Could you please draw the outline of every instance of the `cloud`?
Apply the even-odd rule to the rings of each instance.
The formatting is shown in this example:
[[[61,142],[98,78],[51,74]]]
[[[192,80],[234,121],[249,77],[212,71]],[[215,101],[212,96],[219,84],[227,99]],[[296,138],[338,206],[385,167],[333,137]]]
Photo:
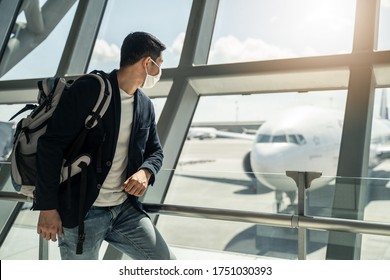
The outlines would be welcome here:
[[[120,57],[120,49],[117,45],[113,44],[110,44],[106,41],[101,39],[97,39],[95,45],[93,53],[93,58],[98,61],[119,61]]]
[[[297,57],[296,53],[290,49],[270,44],[260,39],[254,38],[248,38],[242,41],[232,35],[219,38],[212,46],[209,58],[209,63],[213,64],[220,63],[225,63],[251,61]],[[97,39],[93,53],[92,60],[96,62],[118,62],[120,58],[120,48],[114,44],[110,44],[103,39]],[[181,32],[176,37],[171,45],[167,47],[167,51],[172,57],[170,58],[179,60],[182,50],[185,37],[185,33]],[[304,55],[316,55],[316,50],[312,48],[308,47],[303,50]]]
[[[259,39],[252,38],[248,38],[244,41],[241,41],[232,35],[219,38],[212,46],[210,53],[209,63],[217,63],[236,62],[251,61],[271,59],[284,58],[296,57],[296,54],[291,50],[274,45],[269,44]],[[166,49],[174,57],[180,58],[186,33],[182,32],[174,39],[173,44]],[[306,51],[310,53],[316,52],[311,49]]]
[[[167,50],[168,51],[174,55],[176,56],[180,56],[183,47],[185,36],[185,32],[180,32],[174,41],[172,45],[173,46],[168,47]]]
[[[235,62],[244,61],[250,61],[283,58],[287,58],[296,56],[291,50],[274,45],[269,44],[260,39],[248,38],[244,41],[240,41],[235,37],[231,35],[219,38],[214,45],[213,49],[210,52],[210,57],[209,59],[210,63]]]

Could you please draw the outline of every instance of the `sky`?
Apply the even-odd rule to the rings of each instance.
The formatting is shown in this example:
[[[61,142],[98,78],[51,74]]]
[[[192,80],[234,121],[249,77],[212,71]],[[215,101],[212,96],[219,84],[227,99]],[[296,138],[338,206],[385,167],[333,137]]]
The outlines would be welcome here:
[[[355,0],[328,0],[324,1],[312,0],[245,0],[241,1],[221,0],[211,46],[209,64],[229,63],[245,61],[311,56],[344,53],[350,53],[352,49],[355,7]],[[94,50],[89,70],[97,68],[108,71],[118,67],[120,48],[123,38],[130,32],[140,30],[150,32],[162,40],[167,46],[164,56],[163,68],[177,67],[179,61],[192,2],[188,0],[144,0],[141,7],[138,0],[116,0],[109,1]],[[307,103],[328,104],[339,109],[343,109],[346,95],[345,91],[315,93],[316,98],[309,98],[301,94],[293,93],[278,95],[275,103],[275,95],[210,97],[201,99],[194,121],[215,120],[263,120],[274,111],[293,105]],[[29,78],[54,75],[62,50],[60,46],[65,44],[66,37],[75,9],[75,5],[55,31],[45,42],[1,79],[13,79],[21,76]],[[390,0],[382,0],[378,49],[390,49],[390,36],[384,36],[390,32]],[[162,110],[164,99],[155,102],[158,113]],[[44,61],[37,66],[36,58]],[[24,20],[23,13],[18,20]],[[51,56],[47,56],[49,47]],[[52,48],[53,43],[58,48]],[[221,104],[221,97],[225,101]],[[267,104],[274,104],[272,108]],[[2,105],[2,112],[6,111]],[[0,116],[0,121],[5,118]]]

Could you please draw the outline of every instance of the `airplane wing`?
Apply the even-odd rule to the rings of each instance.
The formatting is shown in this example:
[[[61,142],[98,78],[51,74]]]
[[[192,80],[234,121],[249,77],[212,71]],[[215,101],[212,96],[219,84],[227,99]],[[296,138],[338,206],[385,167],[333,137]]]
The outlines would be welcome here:
[[[218,137],[225,138],[240,139],[252,141],[255,139],[255,135],[251,134],[241,133],[230,132],[218,130],[216,132],[216,136]]]

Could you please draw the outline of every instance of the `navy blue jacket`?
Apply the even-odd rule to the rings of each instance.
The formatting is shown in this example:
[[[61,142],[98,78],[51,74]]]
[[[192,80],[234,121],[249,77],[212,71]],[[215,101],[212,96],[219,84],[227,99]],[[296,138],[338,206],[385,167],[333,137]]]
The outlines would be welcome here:
[[[86,117],[92,110],[97,100],[100,89],[99,82],[93,78],[80,78],[74,82],[69,91],[64,93],[47,127],[46,133],[39,138],[37,152],[37,178],[36,195],[33,210],[45,210],[58,209],[64,227],[74,227],[78,225],[80,186],[81,175],[72,176],[70,193],[65,182],[60,185],[60,173],[65,153],[84,126]],[[109,171],[114,157],[119,131],[121,111],[121,102],[116,69],[108,75],[112,88],[112,96],[110,104],[102,119],[102,125],[98,125],[91,129],[88,134],[81,151],[90,155],[92,159],[91,163],[88,167],[87,186],[87,191],[83,214],[85,216],[97,197],[100,189]],[[153,184],[157,173],[161,168],[163,157],[162,149],[157,132],[154,109],[151,100],[139,89],[135,92],[134,107],[134,114],[131,131],[131,138],[129,142],[128,157],[127,178],[143,167],[149,169],[152,173],[149,183]],[[136,208],[142,211],[142,205],[135,196],[129,196]],[[101,158],[101,173],[97,168],[97,158]],[[100,150],[98,145],[102,145]]]

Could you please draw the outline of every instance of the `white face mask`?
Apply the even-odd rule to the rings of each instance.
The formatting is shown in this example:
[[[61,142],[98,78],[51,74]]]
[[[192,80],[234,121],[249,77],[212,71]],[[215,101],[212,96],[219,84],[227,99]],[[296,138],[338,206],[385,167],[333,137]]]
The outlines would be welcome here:
[[[160,79],[162,71],[161,70],[160,66],[152,59],[151,60],[159,69],[159,73],[154,76],[150,75],[146,68],[146,77],[144,83],[141,88],[146,88],[144,89],[152,88]]]

